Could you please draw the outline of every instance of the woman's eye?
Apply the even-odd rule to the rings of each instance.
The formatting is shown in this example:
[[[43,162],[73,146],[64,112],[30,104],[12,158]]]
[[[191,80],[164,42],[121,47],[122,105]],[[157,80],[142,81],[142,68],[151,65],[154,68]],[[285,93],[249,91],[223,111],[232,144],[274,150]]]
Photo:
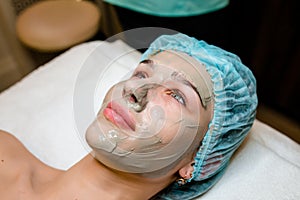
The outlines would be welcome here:
[[[147,78],[147,74],[146,73],[141,71],[137,71],[134,75],[134,77],[136,77],[140,79],[142,79]]]
[[[171,96],[177,101],[181,104],[185,106],[186,105],[185,100],[182,94],[177,90],[170,90],[166,93],[169,94]]]

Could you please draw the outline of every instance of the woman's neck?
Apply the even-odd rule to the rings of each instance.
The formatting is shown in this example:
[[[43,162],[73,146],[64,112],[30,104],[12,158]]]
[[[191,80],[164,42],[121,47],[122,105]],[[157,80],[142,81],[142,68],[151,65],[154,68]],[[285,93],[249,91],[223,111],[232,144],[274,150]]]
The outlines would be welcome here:
[[[53,190],[46,193],[53,195],[57,198],[65,199],[70,196],[66,195],[68,194],[72,195],[72,199],[99,199],[100,196],[103,199],[128,199],[132,200],[137,199],[148,199],[155,194],[168,185],[170,181],[166,178],[154,179],[144,178],[136,175],[118,172],[108,168],[99,162],[92,156],[89,154],[59,177],[56,181],[53,181]]]

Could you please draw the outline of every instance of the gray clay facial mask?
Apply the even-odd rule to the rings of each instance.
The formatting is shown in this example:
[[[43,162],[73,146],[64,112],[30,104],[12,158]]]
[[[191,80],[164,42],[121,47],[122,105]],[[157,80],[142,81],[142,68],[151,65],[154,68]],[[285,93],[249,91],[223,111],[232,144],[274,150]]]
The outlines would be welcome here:
[[[95,157],[101,162],[110,167],[121,171],[133,173],[147,173],[156,171],[168,166],[178,160],[189,148],[196,137],[203,137],[203,130],[207,127],[211,117],[211,111],[205,110],[201,104],[198,92],[200,90],[196,86],[200,87],[198,82],[203,83],[197,79],[200,75],[194,74],[190,77],[190,73],[195,73],[194,66],[189,62],[185,61],[182,57],[187,55],[174,55],[170,52],[164,52],[154,56],[152,62],[141,63],[137,68],[130,79],[119,83],[110,89],[96,118],[87,130],[86,137],[89,144],[94,151]],[[205,95],[209,94],[212,91],[206,91]],[[172,59],[170,63],[170,55]]]

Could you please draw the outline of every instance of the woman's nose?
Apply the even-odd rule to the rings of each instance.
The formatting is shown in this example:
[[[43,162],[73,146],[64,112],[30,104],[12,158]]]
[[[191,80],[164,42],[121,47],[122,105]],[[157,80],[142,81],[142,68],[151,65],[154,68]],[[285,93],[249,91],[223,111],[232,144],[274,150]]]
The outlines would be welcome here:
[[[145,109],[150,97],[148,96],[149,92],[149,90],[157,88],[159,85],[155,83],[141,83],[143,84],[132,85],[134,84],[129,84],[125,85],[123,94],[124,93],[126,97],[133,106],[132,107],[138,112],[140,112]]]

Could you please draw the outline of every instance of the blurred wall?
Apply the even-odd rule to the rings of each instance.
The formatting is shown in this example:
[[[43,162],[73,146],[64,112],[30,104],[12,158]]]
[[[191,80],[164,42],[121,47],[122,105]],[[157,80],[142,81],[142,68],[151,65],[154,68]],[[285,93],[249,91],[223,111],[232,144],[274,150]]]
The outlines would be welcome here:
[[[296,0],[269,0],[259,1],[261,0],[247,1],[231,0],[231,8],[233,16],[232,21],[233,24],[231,37],[231,50],[239,55],[244,63],[252,69],[257,79],[259,101],[260,105],[264,105],[280,112],[285,115],[290,117],[300,125],[300,106],[299,102],[300,84],[300,44],[299,40],[300,32],[300,22],[299,24],[300,15]]]
[[[27,52],[24,48],[19,42],[16,37],[15,30],[15,22],[16,14],[11,1],[0,1],[0,91],[7,88],[12,84],[19,80],[27,74],[34,69],[33,62]]]

